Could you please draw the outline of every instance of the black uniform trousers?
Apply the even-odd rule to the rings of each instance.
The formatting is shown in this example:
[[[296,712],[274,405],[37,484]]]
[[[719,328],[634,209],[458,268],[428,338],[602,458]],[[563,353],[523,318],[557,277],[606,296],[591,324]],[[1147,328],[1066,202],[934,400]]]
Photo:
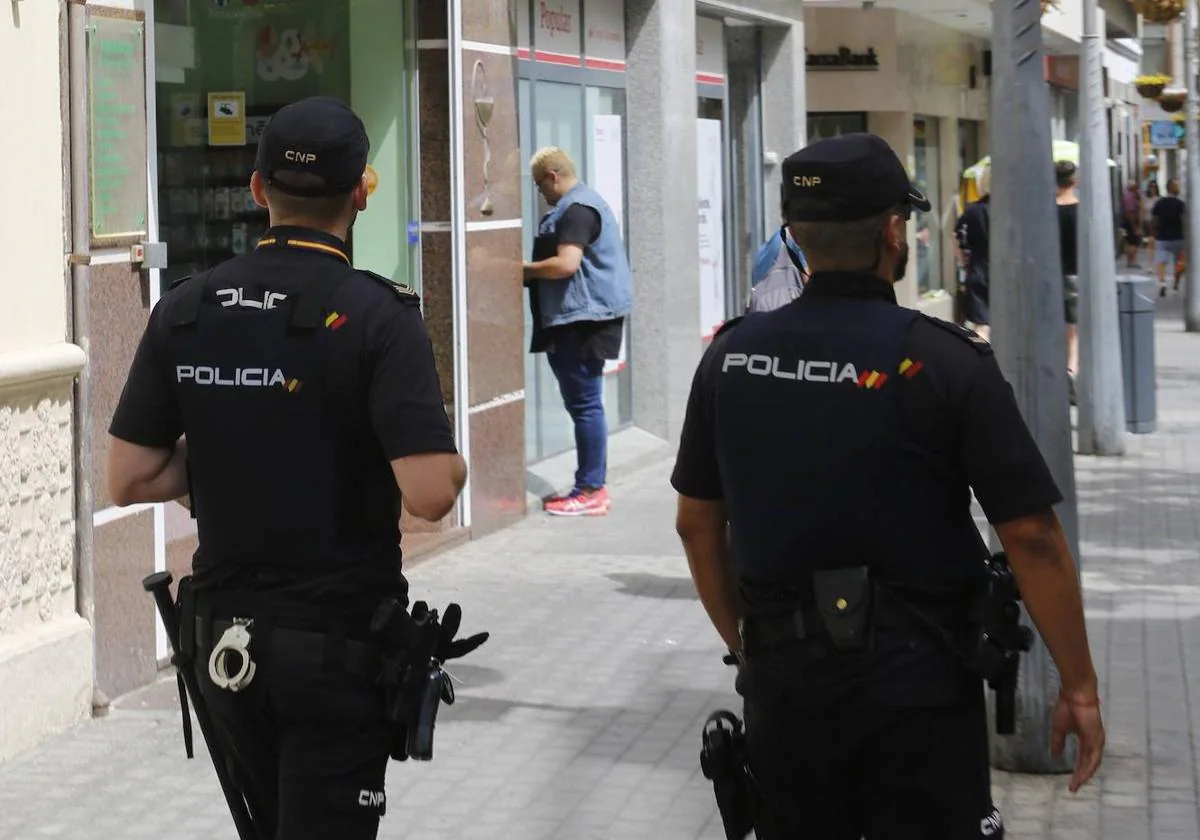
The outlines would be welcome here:
[[[823,679],[813,679],[810,649],[800,643],[750,660],[739,673],[738,688],[743,697],[749,764],[757,782],[756,835],[760,840],[930,840],[1002,839],[1003,826],[991,799],[987,720],[982,681],[973,680],[948,703],[889,702],[885,690],[831,691]]]
[[[212,683],[207,666],[213,644],[219,639],[210,637],[197,647],[196,666],[200,687],[211,713],[233,780],[242,790],[262,840],[375,840],[385,807],[384,781],[394,729],[385,719],[381,689],[371,680],[341,668],[290,655],[286,646],[269,637],[266,645],[251,641],[250,650],[257,669],[250,684],[234,694]],[[227,617],[217,612],[214,621]],[[281,636],[282,625],[272,635]]]

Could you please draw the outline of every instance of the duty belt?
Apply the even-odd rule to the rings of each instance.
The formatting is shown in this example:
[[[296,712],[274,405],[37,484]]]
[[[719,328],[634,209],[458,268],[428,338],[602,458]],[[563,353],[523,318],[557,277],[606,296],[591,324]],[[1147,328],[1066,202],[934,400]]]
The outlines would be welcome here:
[[[747,656],[754,656],[782,645],[829,635],[817,606],[801,606],[786,611],[747,615],[741,623],[744,651]],[[921,603],[908,606],[901,602],[900,598],[877,584],[872,589],[869,624],[872,629],[918,628],[924,625],[912,612],[917,608],[924,617],[934,619],[947,628],[964,627],[966,620],[965,608],[958,604],[953,605]]]
[[[251,633],[254,649],[259,655],[307,663],[326,670],[341,669],[369,680],[374,680],[380,674],[380,653],[377,644],[346,638],[333,631],[324,632],[293,629],[275,626],[266,634]],[[206,652],[236,623],[231,619],[213,619],[210,630],[200,615],[195,620],[197,648]]]

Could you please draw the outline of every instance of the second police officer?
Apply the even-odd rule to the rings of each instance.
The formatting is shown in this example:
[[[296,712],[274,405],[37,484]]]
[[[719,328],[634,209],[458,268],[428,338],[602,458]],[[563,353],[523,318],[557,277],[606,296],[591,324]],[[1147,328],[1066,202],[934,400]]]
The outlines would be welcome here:
[[[986,342],[974,333],[897,305],[893,284],[903,278],[908,255],[906,223],[913,211],[931,208],[886,142],[870,134],[853,134],[814,143],[784,161],[782,194],[790,228],[813,270],[802,297],[776,311],[748,316],[719,334],[705,353],[694,378],[672,482],[679,494],[677,523],[698,593],[718,633],[739,658],[738,691],[744,696],[746,750],[756,792],[754,822],[760,840],[809,837],[825,840],[953,840],[1003,836],[1002,821],[991,800],[986,706],[982,682],[945,643],[966,623],[968,607],[985,574],[988,552],[970,513],[972,489],[999,536],[1027,607],[1063,677],[1053,710],[1052,750],[1059,753],[1069,732],[1078,737],[1078,759],[1068,786],[1076,791],[1100,764],[1105,736],[1074,562],[1053,508],[1062,498]],[[944,627],[942,635],[914,617],[918,613]]]
[[[369,625],[380,602],[408,604],[399,545],[400,504],[416,517],[437,522],[453,509],[468,472],[454,441],[418,299],[409,289],[351,266],[347,240],[357,214],[367,208],[368,139],[363,123],[346,105],[330,98],[312,98],[284,107],[270,120],[260,141],[251,187],[256,202],[269,210],[271,226],[254,251],[175,284],[151,313],[110,428],[109,489],[116,505],[165,501],[189,494],[200,543],[193,562],[191,610],[180,586],[181,638],[193,635],[197,677],[229,768],[261,838],[372,840],[385,809],[384,776],[397,737],[381,696],[379,665]],[[256,669],[213,662],[225,640]],[[483,641],[482,634],[459,643],[459,654]]]

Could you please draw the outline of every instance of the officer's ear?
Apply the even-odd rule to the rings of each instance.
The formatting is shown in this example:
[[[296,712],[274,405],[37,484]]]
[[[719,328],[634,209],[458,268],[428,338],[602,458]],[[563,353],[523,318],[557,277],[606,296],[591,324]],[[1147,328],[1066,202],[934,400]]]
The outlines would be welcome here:
[[[894,252],[900,252],[904,247],[907,241],[907,237],[903,215],[890,212],[886,217],[883,230],[884,239],[888,248]]]
[[[367,207],[367,201],[370,190],[369,187],[369,176],[365,172],[353,192],[353,200],[355,209],[359,212],[365,211]]]
[[[250,184],[252,196],[257,206],[266,209],[268,206],[265,181],[256,169],[252,174]]]

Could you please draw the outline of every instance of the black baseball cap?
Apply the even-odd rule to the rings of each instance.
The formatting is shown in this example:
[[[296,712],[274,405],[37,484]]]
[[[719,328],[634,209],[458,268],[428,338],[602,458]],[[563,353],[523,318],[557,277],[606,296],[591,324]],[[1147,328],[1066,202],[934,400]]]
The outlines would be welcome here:
[[[880,214],[900,206],[929,212],[931,205],[923,193],[912,184],[901,162],[892,149],[881,137],[867,133],[851,133],[815,142],[789,156],[782,165],[782,189],[783,209],[789,222],[812,221],[852,221]]]
[[[255,167],[265,181],[280,192],[301,197],[321,197],[347,194],[357,185],[365,170],[368,161],[369,143],[363,122],[345,103],[330,97],[310,97],[285,106],[270,118],[259,141]],[[275,176],[283,172],[317,176],[322,180],[317,186],[300,186],[276,180]]]

